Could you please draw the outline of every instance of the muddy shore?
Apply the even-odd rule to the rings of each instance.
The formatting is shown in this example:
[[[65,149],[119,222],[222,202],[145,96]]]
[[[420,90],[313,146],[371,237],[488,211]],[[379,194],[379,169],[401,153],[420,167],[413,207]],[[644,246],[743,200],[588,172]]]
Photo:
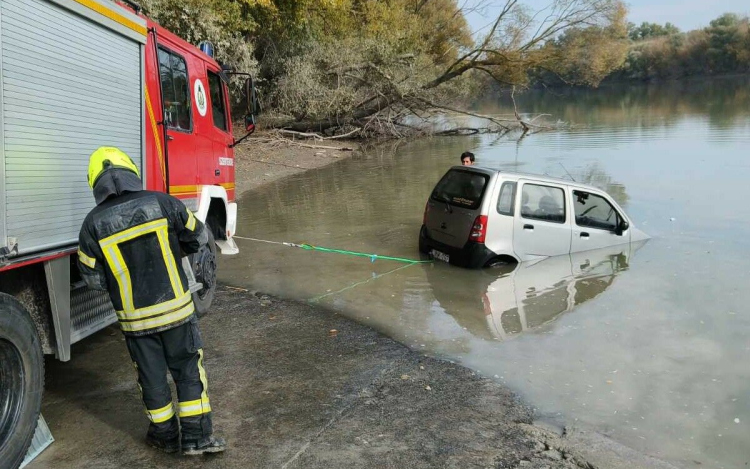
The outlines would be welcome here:
[[[153,467],[262,468],[268,467],[341,468],[527,467],[532,468],[665,468],[670,466],[640,455],[593,433],[534,425],[532,411],[515,397],[508,389],[461,366],[422,355],[366,327],[335,314],[302,303],[285,301],[227,286],[220,286],[212,311],[201,323],[216,432],[229,440],[226,454],[192,459],[159,453],[143,444],[146,424],[124,341],[115,325],[76,345],[69,364],[48,359],[43,413],[57,441],[28,468],[149,468]]]
[[[672,466],[636,452],[595,433],[569,427],[561,428],[535,421],[533,411],[506,387],[451,362],[425,356],[367,327],[326,310],[300,302],[288,301],[222,284],[210,314],[201,320],[216,432],[229,439],[228,452],[219,456],[193,459],[164,455],[142,443],[147,424],[123,339],[115,325],[74,346],[71,362],[61,363],[48,358],[43,413],[57,441],[28,468],[149,468],[153,467],[280,468],[436,468],[668,468]],[[301,171],[321,167],[357,153],[287,146],[269,151],[247,145],[239,151],[236,164],[238,194]],[[332,145],[356,149],[351,142],[336,142]]]
[[[298,140],[296,144],[284,143],[280,140],[275,143],[271,143],[267,141],[270,137],[269,133],[259,132],[250,139],[236,147],[235,156],[235,169],[236,191],[238,198],[247,191],[291,175],[326,166],[340,160],[351,156],[359,150],[359,143],[351,141],[331,140],[320,141],[314,140]]]

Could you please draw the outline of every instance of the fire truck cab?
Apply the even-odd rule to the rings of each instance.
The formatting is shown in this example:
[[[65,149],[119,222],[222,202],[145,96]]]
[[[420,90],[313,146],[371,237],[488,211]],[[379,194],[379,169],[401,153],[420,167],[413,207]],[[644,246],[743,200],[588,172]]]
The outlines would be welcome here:
[[[170,32],[147,19],[149,35],[146,51],[145,99],[147,112],[146,153],[158,156],[148,160],[147,172],[155,176],[148,180],[147,189],[169,193],[180,199],[203,219],[208,220],[217,243],[223,253],[232,254],[239,252],[232,238],[236,225],[236,204],[232,202],[235,194],[233,137],[227,78],[221,67],[214,59]]]
[[[0,467],[14,469],[43,449],[46,440],[40,429],[46,429],[40,412],[44,381],[44,353],[63,361],[70,361],[71,345],[117,321],[107,293],[88,290],[78,274],[75,257],[79,228],[95,202],[86,178],[89,155],[100,146],[116,146],[128,154],[139,168],[146,189],[168,193],[182,200],[208,227],[211,241],[203,251],[183,260],[199,314],[209,309],[216,283],[216,253],[231,254],[239,252],[233,240],[236,224],[234,144],[227,73],[215,59],[206,53],[144,17],[130,1],[127,6],[105,0],[0,0]],[[251,112],[245,122],[255,122]]]

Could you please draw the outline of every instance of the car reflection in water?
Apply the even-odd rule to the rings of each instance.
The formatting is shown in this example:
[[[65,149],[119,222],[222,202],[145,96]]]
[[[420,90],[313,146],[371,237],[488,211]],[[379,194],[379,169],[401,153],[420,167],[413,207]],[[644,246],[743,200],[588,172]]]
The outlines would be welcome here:
[[[482,270],[468,276],[447,275],[445,269],[455,269],[445,266],[426,270],[435,297],[444,311],[454,317],[458,323],[475,336],[488,339],[502,340],[552,322],[563,313],[570,311],[577,306],[600,295],[613,284],[618,275],[629,268],[631,258],[647,241],[547,258],[537,262],[530,262]]]

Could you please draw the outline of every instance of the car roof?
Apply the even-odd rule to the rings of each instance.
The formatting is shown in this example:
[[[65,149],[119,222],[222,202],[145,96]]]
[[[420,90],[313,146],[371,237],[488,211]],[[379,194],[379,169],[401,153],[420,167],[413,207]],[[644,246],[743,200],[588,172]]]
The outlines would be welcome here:
[[[577,182],[570,179],[559,178],[525,172],[505,171],[494,168],[489,168],[475,165],[467,166],[458,165],[451,168],[452,169],[475,172],[485,174],[490,176],[497,175],[505,176],[516,179],[532,179],[536,181],[567,185],[573,187],[599,192],[604,192],[603,190],[594,186]]]

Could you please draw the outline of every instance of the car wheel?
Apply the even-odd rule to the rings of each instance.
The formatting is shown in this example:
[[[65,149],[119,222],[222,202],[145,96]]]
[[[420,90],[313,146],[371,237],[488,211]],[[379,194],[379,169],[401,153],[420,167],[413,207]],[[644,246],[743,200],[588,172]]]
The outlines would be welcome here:
[[[216,257],[217,249],[214,236],[210,227],[206,226],[206,231],[208,234],[208,242],[196,253],[191,256],[191,263],[197,281],[203,284],[203,288],[192,295],[196,310],[197,317],[201,317],[208,313],[214,297],[217,283],[217,272]]]
[[[428,249],[428,248],[425,243],[425,237],[424,232],[425,228],[424,225],[423,225],[420,231],[418,244],[418,248],[421,253],[425,254],[429,254]]]
[[[36,328],[28,313],[16,299],[9,295],[0,293],[0,461],[3,467],[17,468],[22,462],[27,452],[36,428],[41,408],[44,380],[44,364],[42,351]]]

